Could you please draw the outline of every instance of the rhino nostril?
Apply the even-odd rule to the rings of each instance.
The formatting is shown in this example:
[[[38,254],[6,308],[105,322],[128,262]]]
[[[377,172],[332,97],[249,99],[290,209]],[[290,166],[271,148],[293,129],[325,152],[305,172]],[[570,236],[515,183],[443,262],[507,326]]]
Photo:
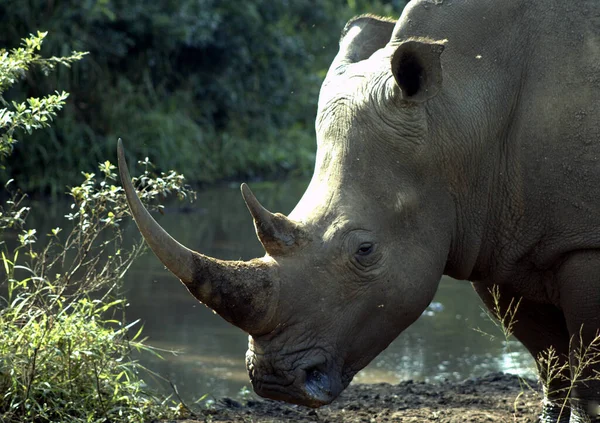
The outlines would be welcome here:
[[[311,396],[316,399],[325,401],[329,399],[332,395],[331,384],[329,376],[321,371],[315,368],[311,369],[307,369],[306,374],[305,389],[307,393]]]

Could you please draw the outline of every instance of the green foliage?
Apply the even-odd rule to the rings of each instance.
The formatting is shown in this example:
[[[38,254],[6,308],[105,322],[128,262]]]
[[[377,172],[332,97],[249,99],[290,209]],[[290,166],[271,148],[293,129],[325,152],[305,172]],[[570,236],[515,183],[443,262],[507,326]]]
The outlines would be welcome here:
[[[33,97],[28,98],[26,102],[18,103],[14,101],[10,104],[4,99],[4,92],[25,77],[32,66],[38,66],[46,76],[59,64],[67,66],[71,63],[82,59],[85,53],[74,52],[69,56],[44,58],[35,52],[40,50],[47,32],[38,32],[37,35],[32,35],[22,41],[22,47],[16,48],[9,52],[0,48],[0,105],[4,106],[0,111],[0,160],[5,159],[12,153],[13,145],[17,141],[13,136],[15,131],[19,129],[31,134],[33,130],[50,127],[49,123],[56,114],[64,105],[68,95],[64,92],[39,98]]]
[[[71,50],[86,50],[91,54],[71,72],[55,72],[50,79],[34,73],[28,77],[27,86],[13,90],[12,95],[36,96],[60,86],[71,93],[60,121],[42,133],[35,133],[26,144],[17,145],[13,162],[7,165],[6,179],[15,177],[25,190],[52,190],[57,193],[76,176],[77,169],[88,168],[114,154],[114,140],[120,136],[128,139],[128,149],[133,156],[160,157],[159,169],[175,168],[199,182],[252,177],[274,177],[291,172],[309,174],[314,162],[314,121],[319,86],[329,64],[337,50],[340,31],[347,19],[355,14],[367,12],[398,15],[405,1],[313,0],[254,0],[243,2],[225,2],[217,0],[171,0],[156,2],[113,0],[91,1],[69,0],[49,3],[44,0],[6,0],[0,3],[0,45],[15,45],[23,35],[40,28],[50,31],[53,38],[43,45],[49,54],[62,55]]]
[[[144,245],[141,240],[129,247],[125,245],[120,223],[129,211],[111,162],[105,161],[99,165],[99,174],[85,173],[83,184],[68,189],[73,203],[64,228],[56,227],[44,236],[34,228],[26,228],[26,219],[29,209],[25,195],[14,193],[0,208],[0,250],[3,273],[0,285],[4,294],[0,299],[0,417],[3,422],[37,421],[125,422],[175,416],[181,410],[145,391],[140,371],[145,370],[131,356],[133,350],[154,352],[139,339],[141,328],[132,337],[129,330],[140,322],[125,324],[124,311],[126,302],[119,293],[120,281],[134,259],[142,253]],[[66,93],[40,98],[28,98],[25,104],[12,102],[12,111],[2,95],[34,65],[46,73],[58,64],[66,65],[81,58],[82,54],[44,59],[38,55],[45,32],[24,41],[22,48],[0,53],[0,99],[6,108],[0,110],[0,151],[6,159],[13,152],[14,132],[20,129],[30,134],[34,129],[46,127],[68,97]],[[156,176],[151,172],[152,164],[144,160],[145,171],[135,182],[145,203],[159,209],[157,198],[169,194],[187,197],[193,195],[184,185],[184,177],[172,171]],[[9,245],[6,235],[17,235]]]
[[[108,327],[109,322],[98,319],[106,311],[110,311],[109,307],[101,302],[83,298],[70,304],[69,313],[57,313],[50,316],[42,313],[34,319],[29,316],[20,325],[14,324],[25,308],[31,309],[29,296],[18,295],[11,308],[0,320],[4,328],[0,353],[3,357],[3,372],[0,376],[0,389],[5,393],[0,403],[4,421],[19,421],[23,419],[41,421],[92,421],[118,418],[119,414],[126,417],[123,421],[140,421],[146,414],[144,408],[151,412],[152,400],[144,395],[142,382],[138,378],[136,364],[128,360],[130,347],[139,347],[136,341],[127,341],[126,334],[128,327],[117,330]],[[5,259],[5,265],[10,268],[10,262]],[[38,310],[29,310],[36,314]]]
[[[57,64],[61,64],[69,67],[71,63],[82,59],[86,53],[74,52],[69,57],[56,57],[44,58],[35,52],[41,49],[43,40],[46,36],[48,32],[39,32],[38,30],[37,35],[30,35],[30,37],[22,40],[22,47],[14,49],[9,52],[0,48],[0,95],[17,82],[25,77],[26,73],[32,65],[40,67],[47,76],[50,71],[54,70]]]
[[[0,321],[0,420],[8,422],[33,421],[43,422],[62,421],[142,421],[153,418],[173,416],[177,411],[169,403],[146,392],[140,374],[143,369],[131,356],[132,350],[154,351],[139,339],[141,328],[131,337],[130,330],[137,322],[125,325],[123,315],[126,302],[117,295],[122,276],[144,248],[141,240],[129,248],[125,247],[120,223],[128,213],[123,191],[116,183],[115,167],[109,161],[99,165],[100,176],[85,172],[83,183],[70,189],[72,204],[65,228],[55,228],[45,235],[41,248],[36,229],[24,229],[28,208],[23,205],[24,197],[15,196],[0,211],[0,229],[2,233],[11,228],[17,231],[18,246],[12,249],[3,243],[2,259],[5,275],[6,296],[1,298]],[[184,178],[175,172],[154,176],[151,172],[152,164],[147,161],[139,162],[146,168],[142,176],[134,180],[145,203],[159,209],[157,199],[167,193],[189,198],[192,194],[183,184]]]

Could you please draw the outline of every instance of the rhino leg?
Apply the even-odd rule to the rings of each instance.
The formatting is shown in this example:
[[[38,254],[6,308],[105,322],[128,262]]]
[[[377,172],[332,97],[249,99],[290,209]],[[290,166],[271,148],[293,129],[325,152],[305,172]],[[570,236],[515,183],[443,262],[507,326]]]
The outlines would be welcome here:
[[[538,419],[537,423],[573,423],[573,417],[571,414],[569,407],[564,408],[562,404],[557,404],[556,402],[544,401],[541,413]]]
[[[570,408],[566,405],[564,400],[569,384],[569,376],[567,362],[569,354],[569,335],[562,311],[553,305],[536,303],[522,298],[514,318],[514,335],[528,350],[534,358],[551,347],[555,348],[561,366],[565,369],[565,373],[549,381],[545,390],[542,411],[538,421],[542,423],[570,423]],[[513,298],[517,301],[520,297],[507,286],[500,286],[499,291],[499,302],[501,315],[505,314]],[[474,288],[488,309],[493,313],[495,305],[494,299],[490,292],[491,286],[478,283],[473,283]],[[544,368],[538,365],[538,371],[541,381],[549,379]]]
[[[565,316],[571,339],[571,372],[575,380],[572,397],[572,405],[573,409],[571,423],[590,422],[600,422],[600,292],[597,287],[600,279],[600,251],[592,250],[584,250],[575,252],[568,256],[561,266],[557,275],[560,285],[560,300]]]
[[[571,418],[569,423],[589,423],[600,422],[600,419],[591,416],[584,410],[576,406],[572,408]]]

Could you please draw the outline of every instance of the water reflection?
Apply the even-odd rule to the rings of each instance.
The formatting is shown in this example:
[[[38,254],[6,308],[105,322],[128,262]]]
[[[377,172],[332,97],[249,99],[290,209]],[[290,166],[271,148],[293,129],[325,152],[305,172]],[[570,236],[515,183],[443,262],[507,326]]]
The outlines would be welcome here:
[[[164,360],[144,354],[140,359],[146,366],[173,382],[184,399],[193,400],[207,393],[216,396],[236,396],[243,386],[250,386],[244,365],[247,337],[238,329],[227,323],[193,299],[182,285],[149,253],[133,265],[125,281],[129,301],[128,320],[142,319],[148,342],[159,348],[179,351],[176,355],[163,353]],[[421,380],[462,379],[499,370],[531,375],[534,363],[522,346],[514,341],[505,346],[500,338],[493,339],[478,332],[501,335],[482,311],[482,304],[468,283],[444,278],[432,305],[420,319],[408,329],[355,378],[356,382],[368,383],[385,381],[393,383],[407,379]],[[262,255],[264,251],[255,236],[252,221],[236,185],[199,193],[198,199],[190,213],[180,213],[173,209],[157,219],[173,236],[189,247],[222,259],[246,259]],[[252,184],[255,194],[266,207],[274,211],[290,212],[306,188],[307,181],[289,181],[285,182]],[[149,384],[167,389],[168,384],[148,377]],[[131,225],[126,231],[133,237],[139,237],[137,230]],[[49,222],[48,227],[57,225]]]

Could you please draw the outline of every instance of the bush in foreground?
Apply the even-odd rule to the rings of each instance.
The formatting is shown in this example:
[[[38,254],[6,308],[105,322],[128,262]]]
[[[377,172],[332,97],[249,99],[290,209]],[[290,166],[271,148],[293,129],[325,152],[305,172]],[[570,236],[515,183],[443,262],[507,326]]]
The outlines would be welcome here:
[[[126,304],[120,292],[121,278],[144,247],[142,240],[127,247],[120,224],[128,211],[122,188],[118,187],[114,166],[109,162],[100,163],[98,175],[84,172],[83,183],[67,190],[72,202],[64,227],[53,228],[48,234],[41,234],[34,228],[27,228],[27,196],[17,192],[3,194],[9,198],[0,208],[0,270],[0,329],[0,420],[7,423],[27,421],[44,422],[127,422],[174,416],[178,411],[173,402],[155,396],[146,390],[140,372],[145,369],[131,357],[134,351],[154,351],[140,339],[141,327],[133,335],[130,330],[140,322],[125,324],[124,311]],[[1,94],[18,80],[24,78],[30,67],[37,66],[48,72],[57,64],[67,65],[82,58],[83,53],[74,53],[68,57],[44,59],[37,54],[45,34],[39,33],[23,41],[22,47],[9,52],[0,51],[0,119],[0,153],[3,161],[9,160],[17,133],[22,143],[25,134],[48,125],[68,97],[64,93],[7,104]],[[141,162],[146,171],[135,182],[144,203],[157,210],[159,198],[172,193],[186,199],[192,195],[185,185],[183,176],[172,171],[157,176],[152,173],[152,164],[147,161]],[[16,235],[10,244],[7,235]],[[12,185],[12,180],[5,183],[9,189]]]
[[[3,244],[2,261],[5,276],[6,296],[1,298],[0,320],[0,414],[2,421],[13,422],[26,420],[45,421],[140,421],[174,414],[173,403],[157,397],[146,391],[139,372],[146,370],[131,357],[134,350],[154,351],[140,339],[141,327],[132,335],[131,330],[139,321],[125,325],[123,311],[126,304],[119,291],[122,276],[144,249],[142,240],[126,249],[120,223],[128,213],[122,189],[116,186],[114,166],[107,162],[100,166],[102,178],[87,173],[82,184],[71,189],[72,211],[67,217],[66,228],[55,228],[40,241],[36,229],[23,229],[28,208],[23,206],[24,197],[15,196],[2,209],[0,231],[12,229],[19,233],[16,249]],[[156,177],[151,176],[148,162],[144,162],[147,170],[136,181],[145,203],[152,205],[162,194],[175,193],[182,197],[191,195],[183,184],[183,177],[173,172]]]

